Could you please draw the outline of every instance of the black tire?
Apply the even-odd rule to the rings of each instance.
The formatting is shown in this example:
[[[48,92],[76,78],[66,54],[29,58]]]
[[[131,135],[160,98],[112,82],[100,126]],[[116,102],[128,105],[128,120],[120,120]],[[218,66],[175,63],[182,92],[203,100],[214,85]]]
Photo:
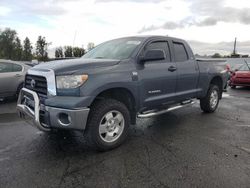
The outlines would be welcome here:
[[[23,87],[24,84],[23,83],[19,85],[16,92],[16,98],[18,98],[20,92]]]
[[[116,100],[112,99],[104,99],[106,100],[101,100],[95,103],[91,108],[91,109],[85,133],[84,133],[87,139],[88,143],[93,149],[101,151],[105,151],[113,149],[121,145],[125,140],[128,134],[128,131],[130,123],[130,117],[129,112],[126,106],[122,103]],[[104,117],[106,119],[106,115],[112,111],[116,111],[123,115],[123,128],[118,138],[112,142],[106,142],[102,139],[105,139],[104,136],[100,135],[99,131],[99,127],[100,127]]]
[[[207,113],[211,113],[215,111],[217,108],[219,103],[220,95],[220,90],[218,86],[216,85],[211,84],[208,91],[206,96],[204,98],[200,99],[200,107],[202,110],[203,111]],[[213,94],[213,92],[216,92],[217,94],[217,98],[218,96],[216,104],[211,102],[211,98]]]
[[[234,85],[229,86],[233,89],[236,89],[236,86]]]

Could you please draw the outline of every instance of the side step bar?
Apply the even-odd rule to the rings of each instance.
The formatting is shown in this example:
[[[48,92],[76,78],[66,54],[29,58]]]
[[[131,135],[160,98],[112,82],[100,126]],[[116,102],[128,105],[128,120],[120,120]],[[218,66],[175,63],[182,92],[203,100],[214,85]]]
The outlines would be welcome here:
[[[172,111],[182,108],[186,106],[195,104],[195,101],[188,101],[190,102],[184,101],[186,102],[183,102],[179,105],[171,107],[170,108],[158,111],[146,113],[144,114],[138,114],[137,117],[140,118],[147,118],[159,115]]]

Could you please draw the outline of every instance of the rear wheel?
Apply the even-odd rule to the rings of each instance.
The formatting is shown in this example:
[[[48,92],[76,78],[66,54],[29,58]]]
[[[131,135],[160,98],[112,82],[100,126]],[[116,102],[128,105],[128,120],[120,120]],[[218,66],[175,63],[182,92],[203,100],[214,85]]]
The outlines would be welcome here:
[[[90,116],[88,120],[87,128],[85,133],[90,145],[94,148],[101,151],[106,151],[117,147],[123,143],[127,137],[130,120],[129,112],[126,106],[122,103],[116,100],[112,99],[105,99],[107,100],[102,100],[95,103],[91,108]]]
[[[211,113],[215,111],[217,108],[219,103],[220,95],[220,91],[218,86],[217,85],[213,85],[211,84],[207,93],[207,94],[204,98],[200,99],[200,106],[203,111],[207,113]]]
[[[229,86],[233,89],[236,89],[236,86],[234,85]]]

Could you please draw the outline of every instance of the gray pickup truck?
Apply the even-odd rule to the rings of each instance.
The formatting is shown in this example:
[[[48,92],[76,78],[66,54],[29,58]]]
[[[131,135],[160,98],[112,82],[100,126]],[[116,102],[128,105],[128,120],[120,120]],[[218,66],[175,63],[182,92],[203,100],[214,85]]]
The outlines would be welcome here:
[[[32,121],[33,125],[44,131],[49,131],[55,129],[60,129],[77,130],[82,131],[91,145],[98,150],[108,150],[117,147],[124,141],[128,134],[128,129],[130,125],[136,123],[136,118],[146,118],[165,113],[194,103],[195,99],[199,99],[201,109],[205,112],[210,113],[216,110],[222,95],[223,89],[226,84],[227,76],[225,62],[221,61],[205,60],[196,60],[190,47],[184,40],[169,37],[159,36],[138,36],[116,39],[101,44],[87,53],[80,59],[56,61],[38,65],[28,70],[25,81],[24,87],[21,91],[19,96],[17,108],[20,116],[28,121]]]

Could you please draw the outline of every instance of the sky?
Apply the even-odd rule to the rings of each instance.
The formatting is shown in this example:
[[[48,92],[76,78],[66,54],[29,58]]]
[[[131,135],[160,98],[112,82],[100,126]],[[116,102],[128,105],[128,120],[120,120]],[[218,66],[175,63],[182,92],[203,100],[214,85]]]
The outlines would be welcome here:
[[[142,35],[166,35],[181,38],[187,40],[196,53],[209,55],[218,52],[225,55],[232,52],[234,38],[237,37],[238,43],[237,52],[244,54],[250,54],[250,0],[121,0],[117,1],[113,0],[0,0],[0,29],[2,30],[7,27],[14,29],[18,32],[18,36],[23,40],[27,35],[34,45],[39,35],[45,36],[48,42],[52,42],[51,49],[59,46],[72,45],[86,48],[89,41],[98,44],[107,40],[125,36]]]

